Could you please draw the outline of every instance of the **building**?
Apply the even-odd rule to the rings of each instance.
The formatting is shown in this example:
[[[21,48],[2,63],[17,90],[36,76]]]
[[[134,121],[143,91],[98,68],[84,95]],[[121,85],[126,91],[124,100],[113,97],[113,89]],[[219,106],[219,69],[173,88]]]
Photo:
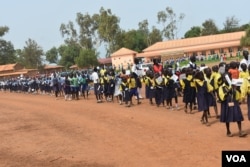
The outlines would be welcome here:
[[[55,64],[47,64],[49,65],[45,65],[43,69],[45,70],[43,70],[45,74],[49,74],[55,72],[62,72],[64,70],[64,66],[59,65]]]
[[[192,55],[199,56],[208,57],[211,55],[216,55],[220,56],[223,55],[232,56],[236,56],[241,49],[240,42],[241,38],[245,35],[245,31],[236,32],[221,34],[205,36],[197,37],[182,39],[159,42],[156,43],[143,50],[143,53],[139,53],[135,56],[139,58],[143,58],[147,61],[150,61],[150,59],[155,58],[161,58],[162,61],[184,57],[188,57]]]
[[[133,65],[134,61],[134,59],[138,53],[138,52],[125,48],[122,48],[120,49],[112,54],[111,53],[111,58],[113,67],[115,67],[117,69],[123,69],[121,68],[125,69],[129,68]]]
[[[38,71],[37,69],[28,69],[24,68],[21,64],[17,63],[14,64],[0,65],[0,78],[10,78],[24,76],[36,76],[36,75]]]

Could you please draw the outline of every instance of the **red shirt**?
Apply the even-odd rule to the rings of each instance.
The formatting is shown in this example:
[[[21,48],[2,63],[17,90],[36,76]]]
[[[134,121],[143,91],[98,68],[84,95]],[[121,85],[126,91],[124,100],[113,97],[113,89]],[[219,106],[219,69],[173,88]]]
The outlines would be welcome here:
[[[158,64],[159,65],[153,65],[153,69],[155,73],[161,73],[162,71],[162,65]]]
[[[239,77],[239,70],[237,69],[229,69],[229,71],[228,71],[231,75],[232,79],[238,79]]]

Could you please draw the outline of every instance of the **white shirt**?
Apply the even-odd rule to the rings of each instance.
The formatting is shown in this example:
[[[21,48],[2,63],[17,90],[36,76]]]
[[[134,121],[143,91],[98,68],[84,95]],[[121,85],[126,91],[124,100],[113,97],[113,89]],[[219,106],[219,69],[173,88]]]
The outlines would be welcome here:
[[[97,72],[93,72],[91,76],[91,78],[93,81],[93,83],[98,83],[99,81],[99,77]]]
[[[241,66],[241,64],[245,63],[247,66],[248,68],[249,62],[248,64],[248,60],[246,60],[245,58],[241,60],[240,63],[239,67],[239,71],[242,71]]]

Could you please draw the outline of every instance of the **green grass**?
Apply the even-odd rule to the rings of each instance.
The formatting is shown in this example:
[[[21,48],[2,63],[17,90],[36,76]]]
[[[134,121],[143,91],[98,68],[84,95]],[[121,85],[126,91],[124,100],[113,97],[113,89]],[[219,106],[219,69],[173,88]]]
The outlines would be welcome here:
[[[208,66],[210,65],[208,64],[220,63],[220,59],[209,59],[211,60],[196,61],[196,63],[199,67],[202,63]],[[243,59],[243,56],[237,57],[238,56],[234,56],[232,57],[228,57],[226,58],[226,62],[237,61],[239,61]],[[187,65],[189,62],[190,61],[184,61],[180,63],[180,67]]]

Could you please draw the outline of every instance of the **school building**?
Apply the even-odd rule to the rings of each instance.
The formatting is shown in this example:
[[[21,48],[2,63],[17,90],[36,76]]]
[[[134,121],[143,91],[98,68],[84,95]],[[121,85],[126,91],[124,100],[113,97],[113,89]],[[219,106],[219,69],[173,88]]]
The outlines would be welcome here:
[[[159,58],[163,62],[169,60],[175,60],[179,58],[187,58],[192,55],[207,58],[214,55],[221,56],[234,56],[238,55],[241,50],[240,42],[241,38],[245,35],[245,31],[236,32],[221,34],[205,36],[189,38],[159,42],[157,42],[145,49],[144,49],[142,53],[138,53],[134,51],[124,48],[122,48],[111,55],[112,63],[113,66],[127,68],[133,64],[134,58],[141,58],[145,62],[151,62],[153,58]]]
[[[0,76],[1,80],[3,78],[8,78],[24,76],[31,76],[36,75],[38,70],[36,69],[26,69],[25,67],[18,63],[13,64],[1,65],[0,66]]]

